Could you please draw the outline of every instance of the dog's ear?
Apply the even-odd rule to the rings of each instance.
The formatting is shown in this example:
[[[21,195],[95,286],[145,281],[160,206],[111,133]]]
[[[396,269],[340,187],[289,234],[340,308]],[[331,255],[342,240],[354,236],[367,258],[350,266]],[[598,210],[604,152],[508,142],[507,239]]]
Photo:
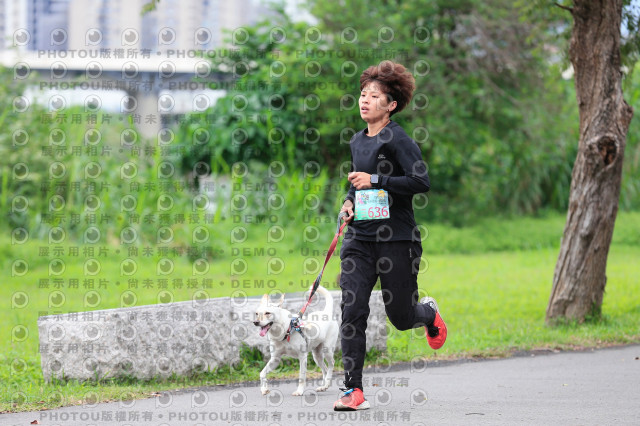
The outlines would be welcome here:
[[[269,299],[268,295],[266,294],[264,294],[261,300],[260,306],[264,305],[264,306],[268,305]]]
[[[285,295],[283,293],[282,295],[277,305],[277,306],[281,308],[284,302]]]

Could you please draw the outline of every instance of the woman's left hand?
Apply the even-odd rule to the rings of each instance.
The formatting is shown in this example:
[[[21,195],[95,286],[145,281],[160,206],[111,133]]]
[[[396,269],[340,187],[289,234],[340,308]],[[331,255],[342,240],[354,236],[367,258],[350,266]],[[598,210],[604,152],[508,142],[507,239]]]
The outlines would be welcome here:
[[[372,188],[370,178],[371,180],[371,175],[367,173],[363,172],[352,172],[348,174],[348,180],[357,190],[368,189]]]

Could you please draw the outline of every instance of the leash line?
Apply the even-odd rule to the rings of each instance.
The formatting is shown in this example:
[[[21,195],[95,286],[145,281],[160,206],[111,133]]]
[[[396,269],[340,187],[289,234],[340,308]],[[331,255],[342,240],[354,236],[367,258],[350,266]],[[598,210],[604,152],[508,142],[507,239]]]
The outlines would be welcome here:
[[[336,248],[339,239],[343,234],[344,229],[348,222],[341,223],[341,219],[347,215],[347,212],[342,212],[338,215],[336,233],[331,243],[325,259],[323,267],[315,280],[310,293],[308,300],[298,314],[291,319],[290,325],[285,337],[289,342],[292,330],[296,330],[300,332],[306,340],[306,337],[302,334],[300,320],[305,312],[311,301],[311,300],[319,286],[322,276],[327,265]]]
[[[314,283],[307,301],[303,308],[299,311],[298,318],[301,318],[308,306],[319,285],[326,266],[334,252],[340,237],[343,235],[343,231],[347,224],[347,222],[340,224],[341,219],[346,216],[346,212],[343,212],[338,215],[338,222],[337,226],[336,233],[331,243],[325,259],[324,264]]]

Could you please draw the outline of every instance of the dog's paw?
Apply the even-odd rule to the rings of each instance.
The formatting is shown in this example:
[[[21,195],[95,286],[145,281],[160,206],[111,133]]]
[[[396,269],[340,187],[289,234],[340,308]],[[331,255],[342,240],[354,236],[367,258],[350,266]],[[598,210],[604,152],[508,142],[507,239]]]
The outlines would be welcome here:
[[[270,391],[270,390],[266,388],[262,388],[261,391],[262,395],[265,395],[269,393]]]
[[[303,395],[303,391],[297,390],[291,394],[294,396],[301,396]]]
[[[327,390],[328,388],[328,386],[321,386],[317,388],[316,389],[317,392],[322,392]]]

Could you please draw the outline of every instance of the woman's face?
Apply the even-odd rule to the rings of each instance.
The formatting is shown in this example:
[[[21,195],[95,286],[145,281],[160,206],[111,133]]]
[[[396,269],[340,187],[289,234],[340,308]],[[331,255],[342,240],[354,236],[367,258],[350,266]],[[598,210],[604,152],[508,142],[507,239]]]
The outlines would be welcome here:
[[[361,118],[368,123],[372,123],[388,119],[389,114],[389,110],[394,110],[396,103],[395,101],[389,102],[386,94],[382,92],[381,88],[376,82],[371,82],[362,89],[359,99],[359,105]]]

